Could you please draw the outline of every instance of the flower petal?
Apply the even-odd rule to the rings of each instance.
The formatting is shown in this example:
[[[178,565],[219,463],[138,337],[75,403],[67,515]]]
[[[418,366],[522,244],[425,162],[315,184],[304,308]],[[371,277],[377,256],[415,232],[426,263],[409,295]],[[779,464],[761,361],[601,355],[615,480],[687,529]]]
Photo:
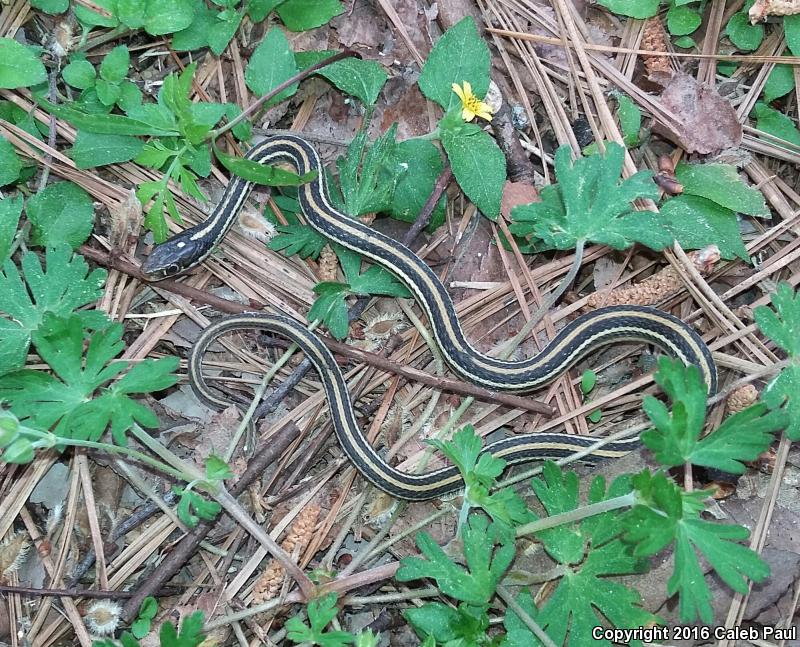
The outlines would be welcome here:
[[[466,100],[466,97],[462,89],[457,83],[453,83],[452,85],[452,89],[457,95],[463,104]]]

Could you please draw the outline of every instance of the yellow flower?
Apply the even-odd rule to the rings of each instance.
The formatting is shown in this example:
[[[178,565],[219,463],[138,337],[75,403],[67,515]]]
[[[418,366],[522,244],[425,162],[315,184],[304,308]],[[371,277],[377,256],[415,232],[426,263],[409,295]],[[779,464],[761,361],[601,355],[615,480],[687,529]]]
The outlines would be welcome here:
[[[456,83],[452,83],[452,89],[458,96],[462,103],[462,118],[467,122],[471,121],[477,116],[488,121],[492,120],[492,110],[490,106],[479,99],[472,91],[471,84],[467,81],[463,81],[463,88]]]

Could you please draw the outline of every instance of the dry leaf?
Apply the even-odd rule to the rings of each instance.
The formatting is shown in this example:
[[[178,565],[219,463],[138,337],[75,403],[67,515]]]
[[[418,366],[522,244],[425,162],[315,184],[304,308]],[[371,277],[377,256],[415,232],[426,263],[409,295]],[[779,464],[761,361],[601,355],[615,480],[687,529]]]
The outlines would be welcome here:
[[[506,220],[511,220],[511,211],[515,206],[527,204],[540,201],[539,193],[535,187],[525,182],[518,182],[506,181],[503,190],[500,212]]]
[[[679,144],[689,153],[713,154],[725,149],[739,146],[742,140],[742,127],[732,106],[712,88],[698,82],[695,78],[684,73],[676,73],[663,90],[661,97],[661,102],[665,109],[673,113],[680,125],[676,133],[659,122],[654,125],[654,130]]]

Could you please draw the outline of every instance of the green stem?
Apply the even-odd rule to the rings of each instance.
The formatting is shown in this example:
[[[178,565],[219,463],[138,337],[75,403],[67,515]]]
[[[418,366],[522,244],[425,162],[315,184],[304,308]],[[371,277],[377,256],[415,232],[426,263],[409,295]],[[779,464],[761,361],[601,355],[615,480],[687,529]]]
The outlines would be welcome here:
[[[203,482],[205,475],[198,471],[196,467],[184,461],[165,447],[161,443],[154,439],[138,425],[134,424],[131,428],[131,432],[136,438],[140,442],[179,473],[182,474],[181,479],[188,481],[198,480]]]
[[[188,480],[192,477],[139,451],[107,443],[67,438],[61,437],[51,433],[25,427],[23,435],[28,437],[32,436],[45,441],[41,446],[51,447],[59,445],[78,447],[97,450],[112,454],[116,454],[135,459],[160,471],[182,480]]]
[[[614,510],[635,505],[636,501],[635,491],[628,494],[578,508],[568,512],[543,518],[518,527],[515,536],[520,537],[565,524],[572,523],[588,517]]]

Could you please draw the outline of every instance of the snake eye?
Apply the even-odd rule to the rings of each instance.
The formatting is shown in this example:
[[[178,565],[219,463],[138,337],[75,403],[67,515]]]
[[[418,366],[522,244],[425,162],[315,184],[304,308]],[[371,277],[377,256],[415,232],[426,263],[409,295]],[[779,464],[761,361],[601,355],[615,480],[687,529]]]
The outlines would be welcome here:
[[[180,267],[178,264],[174,263],[168,266],[165,273],[166,276],[173,276],[179,273],[180,271]]]

